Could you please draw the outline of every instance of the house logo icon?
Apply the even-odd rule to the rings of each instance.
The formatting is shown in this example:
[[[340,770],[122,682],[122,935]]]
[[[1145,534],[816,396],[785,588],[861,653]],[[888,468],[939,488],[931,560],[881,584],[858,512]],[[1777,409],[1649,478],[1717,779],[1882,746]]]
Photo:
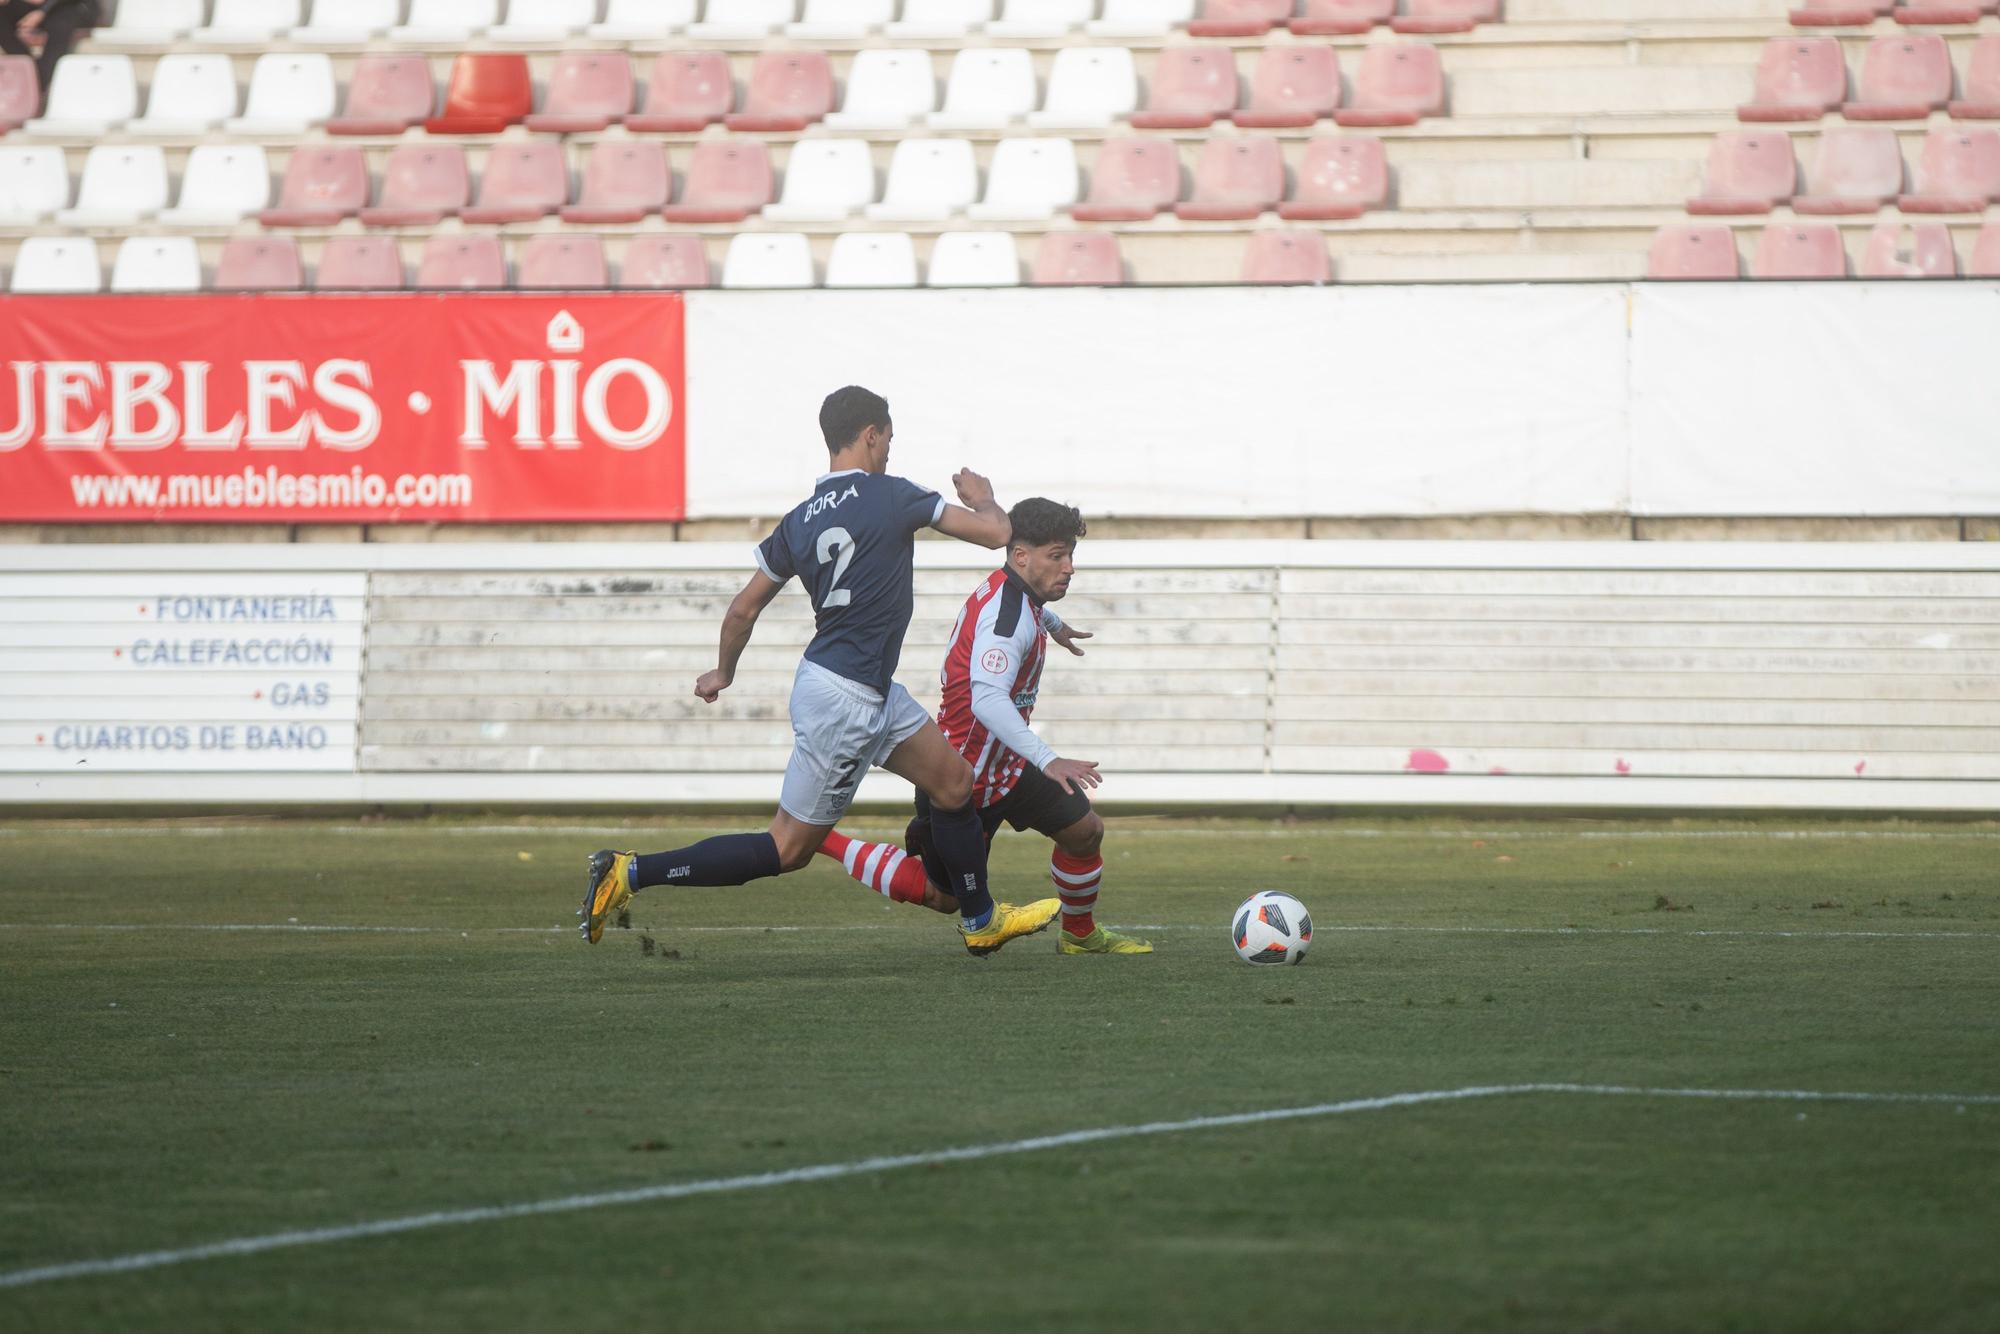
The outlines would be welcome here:
[[[584,345],[584,333],[580,324],[570,313],[565,310],[557,313],[547,327],[547,344],[550,352],[572,354],[582,352]]]

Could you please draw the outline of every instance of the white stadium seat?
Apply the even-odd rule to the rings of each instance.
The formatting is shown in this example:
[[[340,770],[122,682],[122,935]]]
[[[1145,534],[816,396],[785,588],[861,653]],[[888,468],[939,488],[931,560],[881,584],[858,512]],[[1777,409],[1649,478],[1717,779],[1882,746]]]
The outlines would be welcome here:
[[[796,0],[707,0],[703,21],[688,25],[686,32],[689,37],[701,40],[743,40],[768,37],[797,17]]]
[[[205,45],[256,46],[267,44],[299,25],[302,18],[301,0],[216,0],[215,8],[208,24],[192,31],[192,42]]]
[[[312,0],[307,22],[290,33],[291,40],[304,45],[353,46],[384,36],[401,18],[401,0]]]
[[[842,234],[836,237],[830,250],[824,286],[831,288],[916,287],[918,279],[914,240],[906,233],[870,232]]]
[[[1012,287],[1020,284],[1020,261],[1012,236],[1003,232],[952,232],[940,235],[930,257],[927,285],[934,287]]]
[[[23,240],[17,254],[9,290],[16,294],[38,294],[100,291],[102,285],[102,270],[95,242],[86,238],[35,236]]]
[[[115,258],[110,288],[114,292],[188,292],[201,290],[202,270],[196,241],[190,237],[129,237],[122,242]]]
[[[835,222],[845,219],[875,199],[875,173],[870,145],[861,139],[805,139],[794,145],[787,163],[780,200],[762,210],[765,220],[782,223]]]
[[[389,41],[401,43],[461,45],[469,42],[474,34],[495,25],[499,19],[499,0],[412,0],[408,21],[389,30]]]
[[[238,113],[238,95],[232,59],[226,55],[177,53],[163,56],[155,66],[144,115],[126,124],[128,134],[173,137],[198,135],[213,130]]]
[[[726,288],[805,288],[815,286],[815,271],[808,238],[801,233],[737,233],[731,240],[725,253],[721,285]]]
[[[0,147],[0,226],[25,226],[44,221],[69,205],[69,179],[63,150],[53,146],[24,146],[20,147]]]
[[[78,227],[129,226],[162,210],[168,203],[168,175],[164,151],[160,147],[122,144],[92,147],[85,160],[76,205],[55,215],[61,225]]]
[[[881,130],[906,128],[936,108],[937,92],[935,73],[929,51],[884,48],[861,50],[855,56],[847,78],[845,98],[840,109],[823,118],[826,127],[837,130]]]
[[[1094,0],[1003,0],[1001,16],[983,26],[987,36],[1022,39],[1059,38],[1078,28],[1093,17]]]
[[[812,41],[857,40],[881,28],[894,18],[894,0],[805,0],[801,21],[787,24],[784,30],[787,36]]]
[[[323,53],[275,52],[260,56],[252,70],[245,110],[241,116],[224,122],[225,131],[235,134],[298,136],[332,118],[336,109],[337,86],[331,57]]]
[[[925,118],[932,128],[966,130],[999,128],[1035,109],[1036,82],[1031,53],[1023,48],[961,50],[953,59],[942,109]]]
[[[657,38],[683,29],[696,19],[696,0],[609,0],[605,19],[588,27],[585,35],[596,40],[627,41]]]
[[[96,138],[108,132],[113,125],[127,122],[139,113],[137,79],[130,58],[122,55],[71,54],[58,61],[42,118],[28,121],[22,128],[23,133]]]
[[[1078,46],[1058,50],[1052,64],[1047,94],[1043,108],[1026,116],[1030,127],[1064,129],[1101,129],[1130,114],[1138,106],[1138,80],[1132,52],[1124,47]]]
[[[962,39],[993,17],[993,0],[904,0],[902,19],[884,26],[885,36],[900,39]]]
[[[199,145],[190,152],[183,174],[177,206],[158,215],[161,223],[180,226],[231,226],[271,205],[271,172],[265,150],[257,145],[216,143]]]
[[[120,0],[111,24],[94,30],[91,40],[95,46],[168,46],[202,24],[204,0]]]
[[[882,202],[868,207],[865,214],[874,221],[913,222],[942,221],[970,206],[978,197],[978,175],[971,140],[955,139],[906,139],[897,144],[892,157]]]
[[[966,209],[969,218],[984,221],[1044,221],[1077,202],[1080,188],[1078,162],[1072,140],[1053,138],[1002,139],[995,148],[988,173],[988,183],[983,201]]]
[[[1103,16],[1083,25],[1089,36],[1119,38],[1162,37],[1192,21],[1196,8],[1195,0],[1105,0]]]
[[[594,0],[510,0],[505,21],[487,31],[487,37],[494,42],[560,42],[578,35],[594,21],[597,6]]]

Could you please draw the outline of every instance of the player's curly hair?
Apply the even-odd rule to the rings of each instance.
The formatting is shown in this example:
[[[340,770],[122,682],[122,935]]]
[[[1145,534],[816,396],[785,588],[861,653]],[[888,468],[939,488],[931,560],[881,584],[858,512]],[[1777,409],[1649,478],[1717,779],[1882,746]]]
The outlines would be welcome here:
[[[1087,534],[1087,525],[1078,509],[1041,497],[1030,497],[1019,502],[1008,512],[1012,527],[1011,545],[1020,545],[1032,548],[1059,543],[1073,544]]]
[[[828,451],[837,452],[853,442],[862,432],[872,426],[886,430],[890,427],[889,405],[885,398],[862,387],[850,385],[836,390],[824,399],[819,418]]]

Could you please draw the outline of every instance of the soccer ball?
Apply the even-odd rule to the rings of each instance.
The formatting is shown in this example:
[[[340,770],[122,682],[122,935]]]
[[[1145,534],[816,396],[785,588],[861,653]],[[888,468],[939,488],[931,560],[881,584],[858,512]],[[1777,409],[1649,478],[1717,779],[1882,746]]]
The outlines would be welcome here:
[[[1312,937],[1312,925],[1308,911],[1299,900],[1286,893],[1266,890],[1253,895],[1240,906],[1234,917],[1231,938],[1237,952],[1245,962],[1255,965],[1287,965],[1299,963],[1307,952]]]

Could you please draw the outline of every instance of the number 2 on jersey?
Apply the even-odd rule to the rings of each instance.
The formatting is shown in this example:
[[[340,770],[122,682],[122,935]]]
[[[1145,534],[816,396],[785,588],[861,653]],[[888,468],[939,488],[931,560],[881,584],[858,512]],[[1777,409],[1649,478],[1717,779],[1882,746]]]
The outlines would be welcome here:
[[[853,557],[854,551],[853,539],[845,528],[831,527],[822,532],[817,539],[816,548],[818,560],[823,566],[831,559],[834,563],[833,574],[821,609],[849,606],[851,600],[851,590],[841,589],[838,585]]]

